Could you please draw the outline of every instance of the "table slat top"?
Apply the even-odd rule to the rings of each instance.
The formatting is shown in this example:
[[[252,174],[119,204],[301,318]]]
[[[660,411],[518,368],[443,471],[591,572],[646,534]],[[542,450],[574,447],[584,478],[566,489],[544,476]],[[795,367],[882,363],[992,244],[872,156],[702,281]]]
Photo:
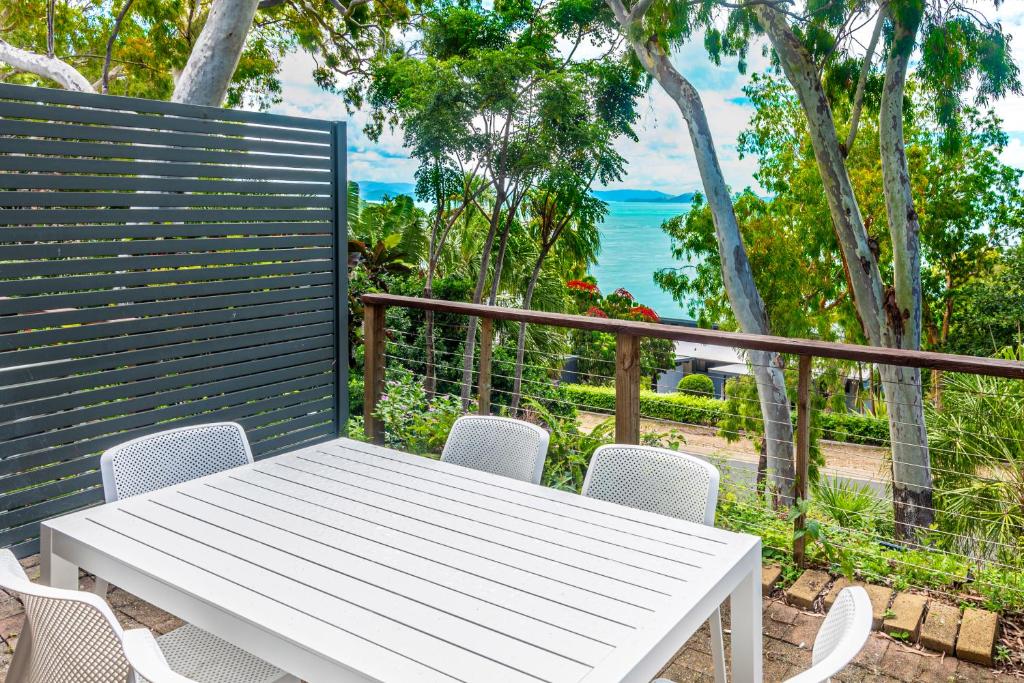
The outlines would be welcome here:
[[[758,544],[758,538],[706,527],[342,438],[163,490],[47,521],[50,528],[232,615],[374,680],[565,683],[600,679],[602,668],[615,668],[660,638],[667,624],[677,622]]]

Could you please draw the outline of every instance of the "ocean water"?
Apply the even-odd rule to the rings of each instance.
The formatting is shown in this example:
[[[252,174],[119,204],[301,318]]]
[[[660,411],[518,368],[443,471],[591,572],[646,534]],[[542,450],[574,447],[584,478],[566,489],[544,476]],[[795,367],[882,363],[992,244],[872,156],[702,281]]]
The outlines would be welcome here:
[[[690,204],[653,202],[608,202],[608,215],[601,227],[602,249],[596,265],[591,268],[590,274],[595,277],[602,292],[607,294],[621,287],[631,292],[638,301],[652,308],[661,316],[673,318],[690,318],[685,310],[653,281],[653,272],[663,268],[675,268],[685,264],[672,258],[670,237],[660,228],[663,221],[688,212]]]

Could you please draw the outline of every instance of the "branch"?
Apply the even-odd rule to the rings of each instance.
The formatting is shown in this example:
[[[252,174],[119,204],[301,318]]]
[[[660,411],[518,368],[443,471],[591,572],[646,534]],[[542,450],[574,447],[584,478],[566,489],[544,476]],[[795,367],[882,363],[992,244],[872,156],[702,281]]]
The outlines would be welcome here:
[[[878,17],[864,59],[855,94],[855,99],[851,117],[851,125],[848,136],[843,146],[844,156],[848,156],[853,146],[858,131],[859,119],[862,111],[867,78],[884,22],[886,13],[884,5],[879,8]]]
[[[273,8],[283,4],[288,0],[260,0],[257,6],[257,10],[263,10]]]
[[[107,42],[102,75],[101,86],[101,92],[106,95],[109,89],[110,71],[113,47],[122,25],[123,21],[131,7],[134,0],[127,0],[118,14],[116,18]]]
[[[626,19],[627,23],[631,24],[641,19],[651,6],[655,0],[639,0],[637,3],[629,13]]]
[[[91,83],[80,72],[70,65],[56,57],[49,57],[18,48],[0,39],[0,61],[9,65],[23,72],[31,73],[52,80],[67,90],[83,92],[96,92]]]

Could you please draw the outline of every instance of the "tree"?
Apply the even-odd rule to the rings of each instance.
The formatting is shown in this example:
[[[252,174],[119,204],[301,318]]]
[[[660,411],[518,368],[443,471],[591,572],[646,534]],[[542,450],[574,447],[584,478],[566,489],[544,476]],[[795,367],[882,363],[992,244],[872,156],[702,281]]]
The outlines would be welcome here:
[[[805,13],[797,14],[785,3],[772,0],[746,0],[732,16],[722,49],[744,50],[751,33],[763,29],[802,109],[843,261],[844,271],[865,336],[872,345],[908,349],[920,348],[922,312],[920,222],[914,203],[903,128],[906,83],[912,55],[922,39],[921,79],[931,93],[939,120],[947,126],[947,141],[954,145],[957,138],[955,124],[963,96],[974,76],[980,79],[979,97],[984,99],[1020,88],[1002,29],[981,20],[979,15],[955,0],[926,6],[924,0],[890,0],[877,6],[872,3],[805,3]],[[866,14],[887,27],[885,66],[879,97],[879,151],[892,257],[891,283],[884,279],[878,263],[878,244],[870,238],[846,162],[848,144],[840,141],[833,114],[832,101],[851,90],[835,86],[854,63],[873,69],[873,48],[857,60],[852,27]],[[932,485],[919,369],[879,366],[886,397],[892,444],[893,501],[898,535],[911,540],[933,520]],[[865,100],[854,101],[855,121]],[[863,98],[864,89],[858,85],[853,96]]]
[[[605,140],[629,131],[634,115],[630,94],[639,92],[636,76],[623,64],[576,61],[561,54],[556,41],[564,36],[579,41],[601,29],[591,16],[574,14],[572,3],[550,7],[500,3],[489,9],[477,4],[453,5],[443,3],[426,9],[416,26],[423,34],[415,49],[399,52],[375,64],[368,99],[375,108],[375,121],[368,133],[378,135],[385,124],[402,124],[407,148],[420,162],[433,198],[451,197],[451,190],[438,191],[449,178],[480,174],[487,186],[489,203],[484,205],[477,196],[467,203],[487,218],[487,231],[480,246],[480,262],[471,302],[495,304],[500,288],[509,245],[528,194],[561,164],[591,179],[606,181],[618,177],[623,161]],[[467,327],[463,365],[462,400],[469,403],[478,319],[471,317]],[[627,106],[622,108],[621,93],[626,92]]]
[[[297,44],[323,61],[316,74],[323,85],[330,85],[338,74],[357,74],[368,55],[389,42],[390,29],[409,15],[407,5],[389,0],[331,0],[325,3],[311,0],[116,0],[112,3],[83,0],[69,0],[58,8],[52,0],[28,0],[0,7],[0,63],[10,67],[0,78],[20,82],[54,84],[66,89],[85,92],[107,92],[211,106],[237,106],[246,101],[266,108],[281,95],[277,72],[284,54]],[[360,88],[354,86],[349,93],[356,102]]]
[[[700,27],[710,31],[713,25],[708,2],[670,2],[666,0],[638,0],[629,8],[620,0],[606,0],[616,23],[644,69],[676,103],[687,125],[703,186],[714,224],[723,281],[735,318],[743,332],[771,335],[771,328],[761,295],[756,287],[746,250],[733,209],[731,194],[719,161],[708,121],[699,92],[672,63],[669,48],[687,41]],[[750,350],[748,358],[756,378],[758,397],[766,430],[767,455],[778,501],[790,503],[795,473],[792,426],[781,359],[778,354]]]

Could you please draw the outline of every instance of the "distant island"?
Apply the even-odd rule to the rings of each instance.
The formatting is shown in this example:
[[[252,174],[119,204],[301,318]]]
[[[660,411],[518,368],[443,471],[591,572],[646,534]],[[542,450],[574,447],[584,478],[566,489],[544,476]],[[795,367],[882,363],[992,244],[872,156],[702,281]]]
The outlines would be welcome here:
[[[604,201],[615,202],[679,203],[686,204],[692,203],[695,194],[691,192],[676,195],[672,195],[661,191],[636,189],[614,189],[612,190],[597,190],[593,191],[594,196]],[[381,201],[384,196],[394,197],[401,194],[413,196],[416,188],[413,183],[372,181],[357,181],[360,188],[360,196],[364,201],[377,202]]]
[[[672,195],[660,191],[650,190],[624,189],[598,190],[592,192],[594,196],[604,201],[627,202],[692,203],[695,194],[691,192],[676,195]]]

